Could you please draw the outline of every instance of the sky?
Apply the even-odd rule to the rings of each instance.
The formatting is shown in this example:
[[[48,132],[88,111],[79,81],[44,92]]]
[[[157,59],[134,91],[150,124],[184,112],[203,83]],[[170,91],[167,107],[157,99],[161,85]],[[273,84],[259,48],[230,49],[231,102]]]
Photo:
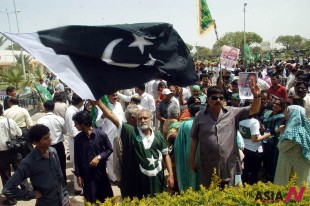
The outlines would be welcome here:
[[[16,9],[21,11],[17,13],[20,33],[27,33],[69,25],[108,25],[130,23],[155,22],[164,22],[171,23],[185,42],[190,44],[212,48],[216,40],[215,33],[213,29],[202,37],[198,35],[197,0],[15,0]],[[275,41],[279,35],[300,35],[310,40],[310,28],[308,24],[310,17],[310,0],[206,0],[212,15],[216,22],[219,38],[228,32],[244,31],[244,14],[243,10],[245,2],[247,4],[245,15],[245,28],[247,32],[255,32],[261,36],[263,40],[270,42],[271,46],[276,46]],[[14,0],[0,0],[0,11],[14,12],[14,4]],[[9,31],[8,19],[6,13],[0,13],[0,31]],[[17,25],[14,13],[9,14],[11,29],[12,33],[17,33]]]

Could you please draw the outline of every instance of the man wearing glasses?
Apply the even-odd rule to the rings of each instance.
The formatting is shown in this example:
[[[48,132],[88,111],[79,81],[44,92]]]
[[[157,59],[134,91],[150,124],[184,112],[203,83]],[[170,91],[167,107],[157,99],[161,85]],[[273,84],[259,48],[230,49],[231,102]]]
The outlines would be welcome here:
[[[208,104],[205,110],[202,110],[196,114],[191,133],[192,141],[191,143],[190,158],[191,169],[196,172],[199,172],[202,178],[203,185],[207,188],[210,186],[213,172],[215,167],[216,173],[222,180],[221,187],[225,185],[232,186],[235,184],[235,177],[240,177],[241,171],[241,163],[236,138],[237,127],[239,122],[240,121],[249,117],[248,116],[259,112],[261,101],[260,99],[261,93],[259,86],[250,79],[249,84],[254,98],[251,106],[238,108],[239,107],[224,107],[224,102],[223,89],[216,86],[212,86],[208,88]],[[200,146],[200,162],[196,162],[195,159],[198,143]]]

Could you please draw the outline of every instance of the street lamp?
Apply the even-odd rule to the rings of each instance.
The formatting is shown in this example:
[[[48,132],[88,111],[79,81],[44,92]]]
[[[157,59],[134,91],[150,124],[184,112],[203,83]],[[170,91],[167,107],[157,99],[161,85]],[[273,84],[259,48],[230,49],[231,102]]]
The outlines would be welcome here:
[[[246,10],[245,9],[247,5],[247,3],[244,3],[244,10],[243,8],[244,16],[244,47],[243,51],[245,54],[245,48],[246,40],[245,27],[245,16]]]
[[[9,32],[11,33],[11,28],[9,14],[16,13],[14,12],[8,12],[7,7],[5,13],[4,11],[0,11],[0,13],[3,13],[7,15],[8,24],[9,28]],[[15,57],[13,45],[12,40],[11,42],[11,46],[13,57],[13,61],[15,64]],[[21,11],[17,11],[15,12],[19,12]]]
[[[26,80],[26,72],[24,58],[23,51],[22,47],[20,51],[21,51],[22,66],[23,68],[24,79]],[[18,32],[19,35],[19,26],[17,14],[18,12],[16,9],[16,7],[15,0],[13,0],[15,13],[16,20]]]

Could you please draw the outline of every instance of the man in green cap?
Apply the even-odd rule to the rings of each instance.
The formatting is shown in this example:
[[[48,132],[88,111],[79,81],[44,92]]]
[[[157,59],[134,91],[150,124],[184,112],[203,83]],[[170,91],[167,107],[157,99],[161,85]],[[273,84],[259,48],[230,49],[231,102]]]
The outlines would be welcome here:
[[[236,107],[240,107],[240,98],[239,93],[233,93],[231,99],[231,106]]]

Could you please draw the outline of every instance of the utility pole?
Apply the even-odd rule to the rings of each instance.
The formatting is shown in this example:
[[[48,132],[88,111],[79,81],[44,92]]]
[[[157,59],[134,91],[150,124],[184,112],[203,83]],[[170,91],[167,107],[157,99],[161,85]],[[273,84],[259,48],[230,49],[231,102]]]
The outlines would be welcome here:
[[[21,55],[22,63],[24,78],[26,81],[26,74],[25,63],[24,59],[23,50],[21,47]],[[17,17],[18,10],[17,12],[16,7],[15,0],[13,0],[15,13],[16,20],[18,32],[19,35],[19,29],[18,16]]]

